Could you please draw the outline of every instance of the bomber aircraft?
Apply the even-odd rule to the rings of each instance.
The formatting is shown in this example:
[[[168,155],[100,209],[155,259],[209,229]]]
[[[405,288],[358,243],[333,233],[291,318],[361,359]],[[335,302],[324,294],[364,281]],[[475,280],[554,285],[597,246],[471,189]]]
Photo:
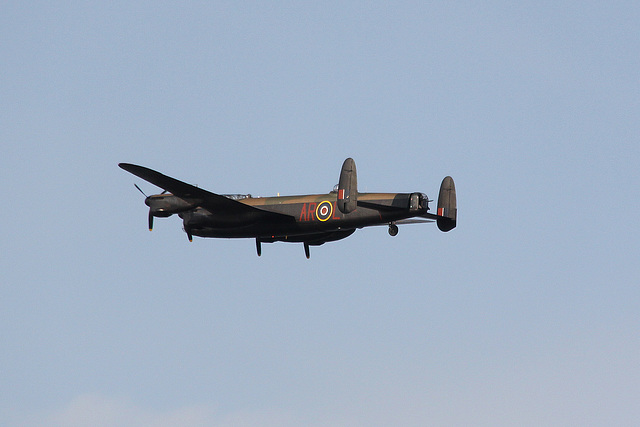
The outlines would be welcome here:
[[[327,194],[267,197],[255,197],[237,194],[216,194],[165,175],[146,167],[125,163],[118,164],[123,169],[163,189],[162,193],[145,197],[145,203],[149,208],[148,224],[151,231],[154,217],[167,217],[178,213],[190,242],[194,236],[224,238],[255,238],[258,257],[262,251],[262,243],[285,242],[303,243],[306,257],[310,257],[310,247],[346,238],[360,228],[378,225],[387,225],[390,236],[398,235],[398,224],[436,222],[440,231],[447,232],[456,227],[457,215],[456,191],[453,179],[449,176],[444,178],[440,187],[436,213],[429,213],[429,198],[424,193],[358,193],[356,166],[353,158],[347,158],[342,165],[338,184]]]

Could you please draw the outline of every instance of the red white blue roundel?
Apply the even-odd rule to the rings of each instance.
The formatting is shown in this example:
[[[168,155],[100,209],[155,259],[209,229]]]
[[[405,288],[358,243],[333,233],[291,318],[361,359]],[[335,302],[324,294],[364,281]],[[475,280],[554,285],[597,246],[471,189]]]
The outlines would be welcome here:
[[[327,201],[322,201],[324,202],[319,203],[316,209],[316,217],[321,221],[326,221],[332,216],[333,210],[333,206],[331,202]]]

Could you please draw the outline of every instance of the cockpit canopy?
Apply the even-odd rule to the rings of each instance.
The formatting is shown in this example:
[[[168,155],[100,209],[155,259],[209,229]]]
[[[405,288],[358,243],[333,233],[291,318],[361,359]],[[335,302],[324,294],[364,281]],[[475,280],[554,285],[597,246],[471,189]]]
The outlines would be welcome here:
[[[249,198],[253,198],[251,194],[224,194],[223,196],[233,200],[241,200]]]

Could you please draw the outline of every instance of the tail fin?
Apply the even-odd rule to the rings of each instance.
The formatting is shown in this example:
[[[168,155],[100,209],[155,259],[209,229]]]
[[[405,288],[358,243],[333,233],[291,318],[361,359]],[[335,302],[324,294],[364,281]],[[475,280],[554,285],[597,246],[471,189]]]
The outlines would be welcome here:
[[[457,217],[457,206],[455,185],[453,180],[450,176],[446,176],[442,181],[439,194],[437,208],[437,226],[441,231],[446,232],[451,230],[456,227]]]
[[[342,213],[347,214],[355,210],[357,206],[357,198],[358,194],[357,189],[357,175],[355,161],[351,158],[347,158],[342,165],[338,187],[338,196],[337,204],[338,208]]]

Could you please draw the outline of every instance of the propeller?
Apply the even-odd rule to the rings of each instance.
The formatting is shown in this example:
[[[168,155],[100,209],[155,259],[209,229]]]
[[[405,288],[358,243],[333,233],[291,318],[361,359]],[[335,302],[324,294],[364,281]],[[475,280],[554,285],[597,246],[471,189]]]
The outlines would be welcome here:
[[[135,188],[145,196],[146,199],[148,197],[138,185],[134,183]]]
[[[146,197],[150,197],[148,196],[142,191],[138,185],[134,183],[134,186]],[[167,190],[163,190],[161,194],[160,192],[161,196],[163,194],[169,193],[168,192]]]
[[[148,221],[149,231],[152,231],[153,227],[153,215],[150,207],[148,218]],[[145,197],[145,204],[149,205],[148,201],[150,197],[146,195],[137,184],[134,183],[135,188],[142,193]]]

